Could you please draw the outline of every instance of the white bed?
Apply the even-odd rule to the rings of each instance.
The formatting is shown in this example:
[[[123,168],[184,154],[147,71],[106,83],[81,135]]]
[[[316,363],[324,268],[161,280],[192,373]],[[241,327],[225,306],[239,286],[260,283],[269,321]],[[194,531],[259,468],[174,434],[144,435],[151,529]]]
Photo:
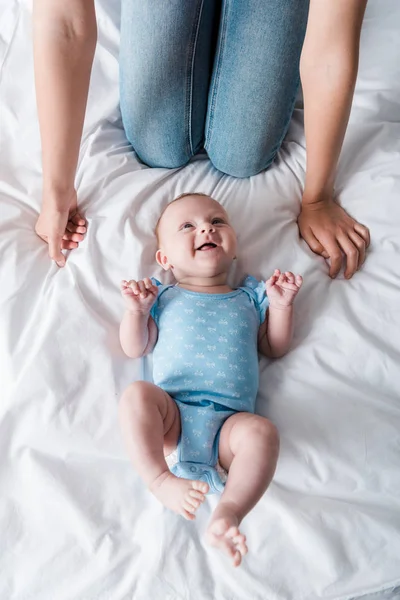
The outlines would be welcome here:
[[[63,271],[48,261],[46,246],[33,234],[41,197],[40,145],[34,93],[31,45],[31,2],[27,0],[0,0],[0,366],[1,372],[0,435],[0,600],[327,600],[400,598],[400,0],[370,0],[363,25],[359,77],[336,182],[342,204],[353,216],[370,227],[372,242],[365,267],[350,281],[329,279],[326,265],[298,237],[296,222],[304,177],[305,155],[301,108],[296,109],[288,136],[272,169],[249,180],[237,180],[217,172],[203,154],[179,170],[149,169],[139,163],[124,137],[118,105],[119,2],[98,1],[99,36],[77,178],[78,196],[89,223],[87,240],[70,255]],[[240,256],[233,279],[236,284],[246,272],[265,277],[276,267],[302,272],[305,284],[296,304],[296,331],[292,352],[277,362],[262,361],[258,410],[276,422],[281,434],[281,455],[273,484],[243,525],[251,549],[241,568],[235,571],[224,557],[207,549],[201,539],[216,498],[210,498],[193,525],[163,510],[145,489],[133,471],[123,449],[117,422],[117,400],[129,381],[145,376],[149,365],[125,358],[118,343],[118,325],[123,308],[118,288],[120,278],[155,275],[153,228],[163,205],[179,193],[196,190],[212,194],[226,206],[240,235]]]

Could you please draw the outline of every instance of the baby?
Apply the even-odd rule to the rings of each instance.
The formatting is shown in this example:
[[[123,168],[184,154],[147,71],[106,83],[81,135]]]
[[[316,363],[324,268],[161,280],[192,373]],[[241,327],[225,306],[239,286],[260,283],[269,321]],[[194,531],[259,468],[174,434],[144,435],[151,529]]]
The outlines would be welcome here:
[[[157,226],[158,249],[155,258],[162,268],[173,273],[177,284],[163,286],[157,280],[123,281],[120,288],[127,307],[120,328],[121,347],[130,358],[141,357],[153,351],[153,383],[138,381],[130,385],[120,400],[119,413],[123,436],[133,465],[150,490],[165,506],[191,520],[208,492],[223,492],[207,530],[206,540],[229,554],[235,566],[239,565],[247,549],[245,536],[239,530],[240,522],[265,492],[273,476],[278,458],[279,440],[276,428],[268,419],[254,414],[259,377],[257,349],[267,357],[280,357],[288,351],[292,336],[293,302],[302,284],[302,277],[276,270],[265,284],[249,276],[241,287],[233,290],[227,283],[229,271],[237,251],[237,239],[226,212],[218,202],[203,194],[184,194],[169,204],[161,216]],[[178,447],[178,463],[169,470],[165,458]],[[218,461],[228,473],[226,484],[222,483],[216,467]]]

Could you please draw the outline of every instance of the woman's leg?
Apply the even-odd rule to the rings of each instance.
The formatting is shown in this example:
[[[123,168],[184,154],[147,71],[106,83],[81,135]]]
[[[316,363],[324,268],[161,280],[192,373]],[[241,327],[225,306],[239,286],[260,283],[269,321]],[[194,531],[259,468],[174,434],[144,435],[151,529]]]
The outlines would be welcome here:
[[[275,427],[270,421],[263,417],[247,413],[239,413],[227,419],[221,430],[219,449],[219,458],[221,465],[229,472],[225,488],[218,505],[214,512],[207,531],[207,539],[210,544],[220,548],[231,556],[235,566],[239,566],[243,554],[247,552],[246,538],[239,532],[239,526],[242,520],[255,505],[264,493],[271,481],[275,471],[279,450],[279,436]]]
[[[123,123],[127,137],[140,158],[149,166],[174,168],[186,164],[202,145],[212,60],[213,24],[216,4],[214,0],[164,0],[160,3],[149,0],[122,0],[120,56],[120,100]]]
[[[249,0],[242,2],[235,0],[223,0],[218,41],[210,89],[205,136],[205,147],[214,165],[223,172],[238,177],[245,177],[253,175],[268,167],[274,159],[288,128],[294,105],[299,83],[299,63],[307,22],[309,0]]]
[[[178,441],[181,427],[178,407],[171,397],[159,387],[146,381],[137,381],[129,386],[121,397],[119,408],[119,416],[122,433],[131,462],[152,493],[168,508],[190,520],[195,519],[193,514],[203,501],[209,488],[206,483],[178,478],[170,472],[164,457],[174,450]]]

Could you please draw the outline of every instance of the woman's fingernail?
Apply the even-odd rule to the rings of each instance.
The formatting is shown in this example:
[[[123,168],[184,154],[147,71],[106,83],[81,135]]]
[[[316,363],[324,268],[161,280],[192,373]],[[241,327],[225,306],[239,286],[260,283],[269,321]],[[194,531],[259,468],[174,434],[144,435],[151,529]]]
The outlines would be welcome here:
[[[61,268],[64,267],[65,263],[66,262],[60,261],[59,260],[56,264]]]

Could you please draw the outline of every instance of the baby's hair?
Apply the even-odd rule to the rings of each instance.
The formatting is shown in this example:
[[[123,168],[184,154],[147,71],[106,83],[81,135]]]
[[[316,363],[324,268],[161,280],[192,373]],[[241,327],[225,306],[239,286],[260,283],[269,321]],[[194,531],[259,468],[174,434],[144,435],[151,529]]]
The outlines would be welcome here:
[[[179,196],[175,198],[169,203],[166,206],[163,210],[158,220],[155,228],[155,232],[157,240],[157,243],[159,243],[158,230],[159,224],[164,213],[169,206],[173,203],[185,197],[190,196],[199,196],[210,197],[209,195],[201,192],[186,192],[188,193],[183,193],[179,195]]]

